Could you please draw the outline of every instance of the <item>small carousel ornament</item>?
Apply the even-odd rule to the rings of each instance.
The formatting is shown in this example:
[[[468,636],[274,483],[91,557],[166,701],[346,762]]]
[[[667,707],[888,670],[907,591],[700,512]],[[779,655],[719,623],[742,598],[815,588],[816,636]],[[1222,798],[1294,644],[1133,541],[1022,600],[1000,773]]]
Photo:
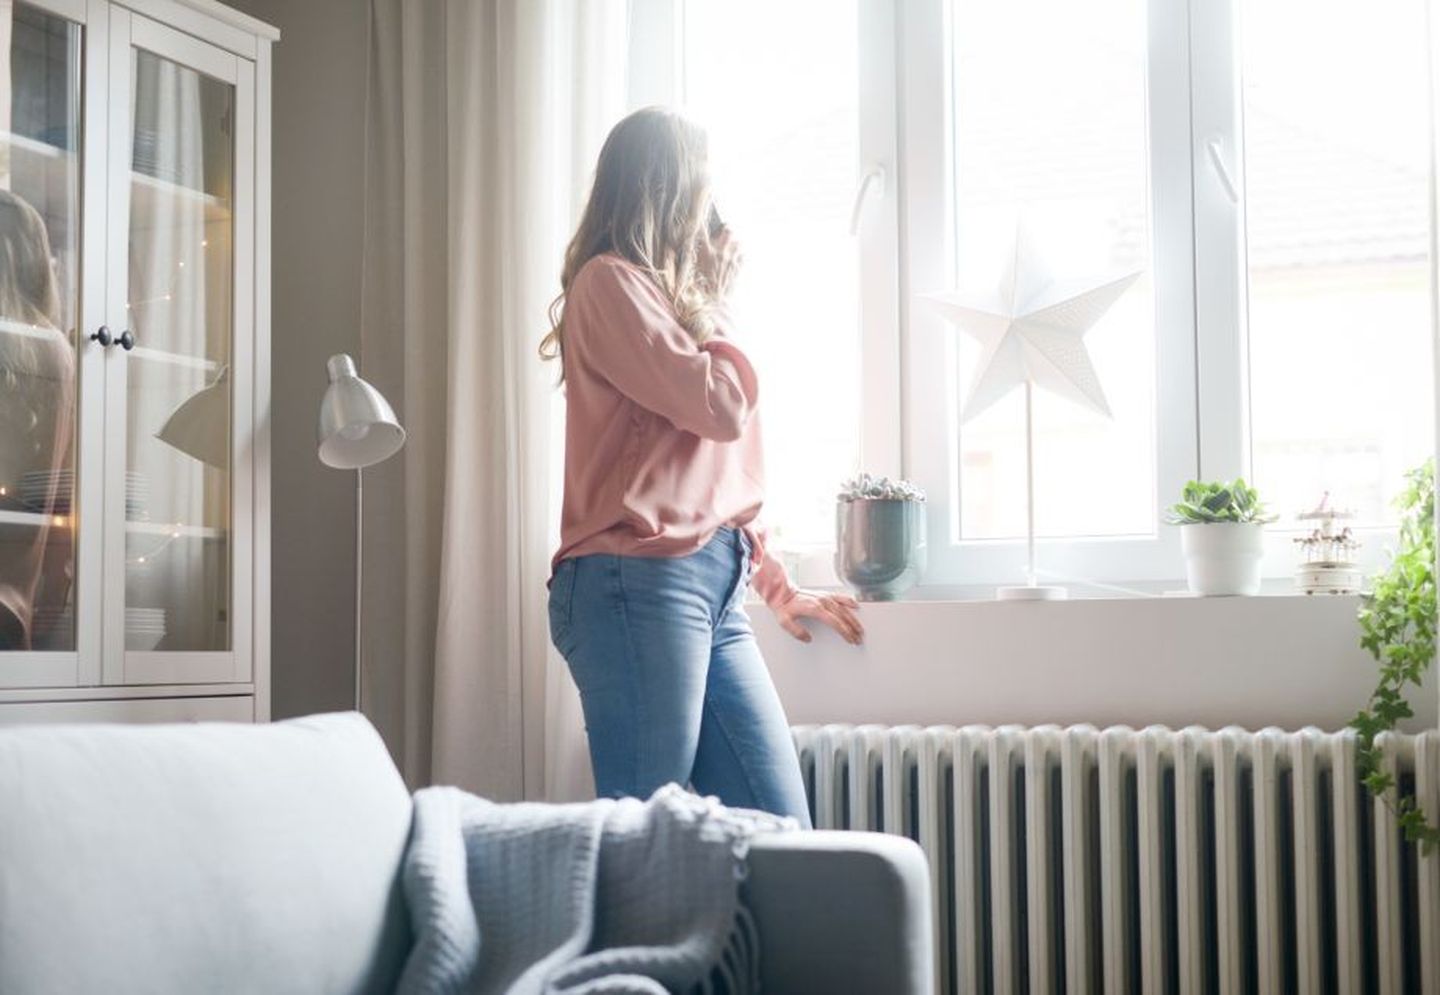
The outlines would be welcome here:
[[[1325,492],[1317,508],[1297,516],[1300,521],[1317,523],[1308,534],[1293,540],[1301,547],[1303,559],[1296,572],[1296,585],[1306,594],[1356,594],[1362,589],[1363,573],[1355,561],[1360,544],[1347,524],[1336,531],[1336,522],[1354,518],[1354,512],[1337,510],[1329,506],[1329,493]]]

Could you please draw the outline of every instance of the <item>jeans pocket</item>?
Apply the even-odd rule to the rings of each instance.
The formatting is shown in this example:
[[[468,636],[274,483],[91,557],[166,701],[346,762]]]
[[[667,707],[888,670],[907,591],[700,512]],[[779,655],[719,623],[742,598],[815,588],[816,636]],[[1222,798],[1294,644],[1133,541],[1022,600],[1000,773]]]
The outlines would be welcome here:
[[[556,646],[564,654],[572,619],[575,581],[578,565],[574,559],[562,561],[557,567],[551,581],[548,605],[550,628],[552,641]]]

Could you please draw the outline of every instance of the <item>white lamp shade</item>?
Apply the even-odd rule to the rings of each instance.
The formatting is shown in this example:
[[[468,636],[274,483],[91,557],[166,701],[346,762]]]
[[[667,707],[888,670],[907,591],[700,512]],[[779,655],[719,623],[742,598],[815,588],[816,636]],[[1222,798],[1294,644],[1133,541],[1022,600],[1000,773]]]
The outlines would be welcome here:
[[[357,469],[372,466],[394,455],[403,445],[406,435],[392,408],[380,392],[358,376],[355,365],[350,356],[342,354],[331,357],[327,364],[330,382],[321,404],[318,436],[320,461],[329,466],[342,469]]]
[[[209,466],[224,471],[229,466],[231,396],[227,365],[220,370],[212,383],[193,394],[178,406],[156,434],[156,438],[185,454]]]

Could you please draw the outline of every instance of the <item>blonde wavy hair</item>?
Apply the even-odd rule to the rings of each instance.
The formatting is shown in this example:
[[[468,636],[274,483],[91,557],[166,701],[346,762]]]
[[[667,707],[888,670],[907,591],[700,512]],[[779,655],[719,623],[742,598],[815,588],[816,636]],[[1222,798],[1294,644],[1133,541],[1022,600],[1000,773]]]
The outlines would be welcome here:
[[[708,221],[711,205],[707,134],[702,128],[669,108],[651,107],[634,112],[613,126],[600,152],[590,195],[578,227],[567,248],[561,276],[561,292],[549,307],[550,331],[540,343],[539,352],[543,359],[563,358],[565,298],[577,274],[591,258],[609,251],[646,270],[672,303],[679,322],[700,344],[713,333],[718,292],[700,259],[711,251]]]

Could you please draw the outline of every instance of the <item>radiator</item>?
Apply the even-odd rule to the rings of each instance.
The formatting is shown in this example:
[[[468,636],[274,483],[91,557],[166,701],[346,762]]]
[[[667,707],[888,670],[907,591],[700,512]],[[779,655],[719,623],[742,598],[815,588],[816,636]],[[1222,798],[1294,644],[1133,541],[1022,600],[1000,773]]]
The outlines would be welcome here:
[[[882,831],[909,836],[924,848],[931,870],[938,992],[1192,993],[1225,992],[1440,993],[1440,853],[1422,857],[1402,839],[1390,811],[1370,797],[1357,777],[1353,733],[1145,728],[897,727],[825,725],[794,728],[816,827]],[[1432,819],[1440,810],[1440,733],[1381,738],[1385,759],[1407,789],[1417,791]]]

